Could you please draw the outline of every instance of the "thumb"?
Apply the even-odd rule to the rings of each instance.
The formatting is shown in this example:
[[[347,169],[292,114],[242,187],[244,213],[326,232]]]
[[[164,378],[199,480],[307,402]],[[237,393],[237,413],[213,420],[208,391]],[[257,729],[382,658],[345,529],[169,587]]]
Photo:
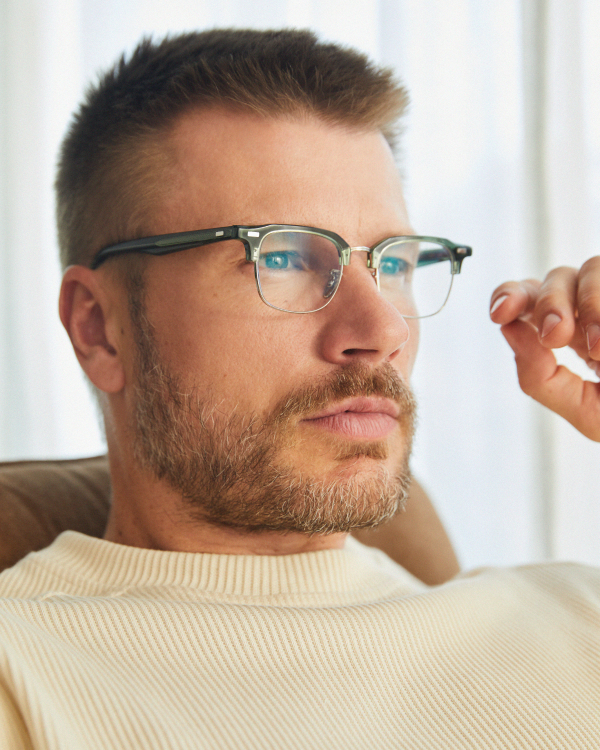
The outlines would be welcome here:
[[[530,324],[522,320],[516,320],[501,327],[501,331],[514,352],[520,387],[526,394],[564,418],[585,435],[594,440],[600,441],[600,404],[598,384],[583,380],[562,365],[558,365],[552,350],[545,347],[539,342],[537,330]]]

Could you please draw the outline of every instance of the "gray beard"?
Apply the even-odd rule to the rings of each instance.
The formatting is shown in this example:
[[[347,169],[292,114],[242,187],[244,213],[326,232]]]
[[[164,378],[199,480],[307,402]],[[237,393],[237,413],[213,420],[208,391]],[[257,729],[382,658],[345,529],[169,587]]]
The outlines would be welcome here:
[[[199,386],[186,387],[179,377],[170,371],[162,359],[141,301],[134,299],[131,306],[137,349],[137,380],[133,421],[136,458],[142,468],[168,483],[182,498],[186,515],[193,520],[252,533],[268,531],[328,534],[374,527],[393,517],[403,508],[410,484],[409,460],[416,410],[414,397],[397,372],[387,363],[374,371],[364,365],[346,366],[326,381],[291,393],[266,417],[235,413],[224,416],[215,403],[200,397]],[[390,398],[400,405],[405,448],[394,472],[373,461],[372,467],[353,470],[351,460],[366,456],[375,459],[388,458],[388,446],[383,442],[352,443],[333,437],[328,444],[340,466],[333,478],[324,479],[304,473],[282,461],[282,449],[293,447],[297,437],[297,425],[300,418],[344,398],[373,395]]]

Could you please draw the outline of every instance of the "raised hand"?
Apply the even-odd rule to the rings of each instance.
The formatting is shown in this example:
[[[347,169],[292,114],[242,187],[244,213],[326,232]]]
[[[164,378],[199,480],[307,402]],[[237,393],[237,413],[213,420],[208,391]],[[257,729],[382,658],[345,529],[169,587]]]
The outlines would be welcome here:
[[[503,283],[492,294],[490,312],[493,321],[501,325],[501,331],[514,352],[520,385],[525,393],[563,417],[588,438],[600,442],[600,383],[584,380],[556,362],[552,349],[569,346],[600,376],[600,256],[587,261],[579,270],[567,267],[554,268],[542,282],[531,280]]]

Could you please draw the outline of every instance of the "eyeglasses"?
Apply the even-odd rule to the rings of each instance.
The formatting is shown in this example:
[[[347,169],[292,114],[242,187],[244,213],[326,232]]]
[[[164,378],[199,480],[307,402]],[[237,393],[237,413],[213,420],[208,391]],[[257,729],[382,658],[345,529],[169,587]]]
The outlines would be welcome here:
[[[280,311],[303,314],[321,310],[332,300],[340,284],[344,266],[349,266],[352,252],[366,252],[367,264],[382,295],[399,309],[404,318],[420,318],[433,316],[444,307],[451,291],[454,276],[460,272],[464,258],[472,255],[472,248],[442,238],[422,236],[396,236],[384,240],[373,247],[351,247],[336,233],[311,227],[271,224],[259,226],[233,226],[162,235],[126,241],[103,248],[93,259],[91,266],[94,270],[110,257],[139,252],[154,255],[162,255],[224,241],[237,240],[243,242],[247,261],[254,264],[257,290],[264,303]]]

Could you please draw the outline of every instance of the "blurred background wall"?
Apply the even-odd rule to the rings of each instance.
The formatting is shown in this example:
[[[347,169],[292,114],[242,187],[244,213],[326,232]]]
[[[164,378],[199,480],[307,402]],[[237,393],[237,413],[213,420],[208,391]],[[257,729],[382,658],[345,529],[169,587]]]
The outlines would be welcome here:
[[[519,392],[510,350],[487,316],[489,296],[503,280],[541,274],[554,265],[576,265],[597,252],[600,222],[600,4],[595,0],[169,0],[5,0],[0,4],[0,459],[82,456],[105,451],[97,416],[55,309],[60,277],[54,231],[52,183],[58,144],[87,83],[147,33],[159,37],[169,32],[224,26],[272,28],[287,26],[312,28],[324,38],[353,45],[396,70],[412,92],[402,162],[409,208],[416,231],[473,245],[474,257],[466,261],[444,314],[422,323],[422,350],[413,382],[422,407],[413,470],[432,494],[466,567],[565,558],[600,564],[600,447],[579,436],[570,426],[549,415]]]

